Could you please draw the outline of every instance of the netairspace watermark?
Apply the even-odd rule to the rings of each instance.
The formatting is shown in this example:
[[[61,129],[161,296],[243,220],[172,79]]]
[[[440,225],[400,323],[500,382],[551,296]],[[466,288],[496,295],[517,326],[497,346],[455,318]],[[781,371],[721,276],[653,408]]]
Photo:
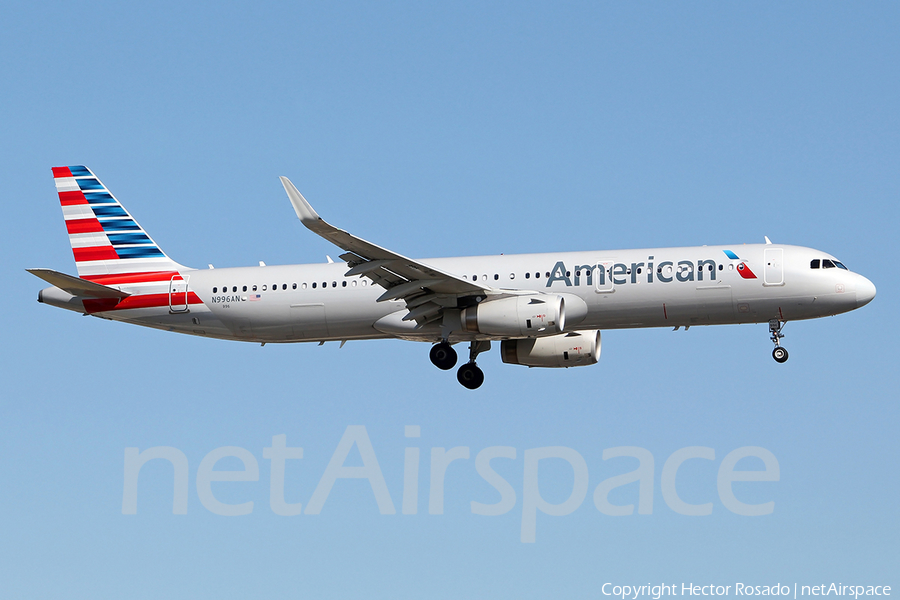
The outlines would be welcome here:
[[[486,504],[471,500],[470,513],[482,516],[499,516],[511,511],[519,504],[521,512],[520,538],[523,543],[535,543],[538,513],[557,517],[571,514],[582,505],[589,491],[589,469],[584,457],[571,447],[553,446],[526,449],[523,453],[524,464],[522,488],[518,491],[492,467],[492,461],[516,460],[519,454],[514,446],[492,446],[480,450],[473,459],[476,473],[500,495],[498,503]],[[385,516],[397,513],[366,428],[358,425],[347,427],[307,504],[289,503],[285,500],[286,461],[303,459],[303,447],[288,447],[286,434],[274,435],[270,446],[262,449],[262,458],[270,462],[270,508],[277,516],[320,515],[336,482],[341,479],[368,479],[379,512]],[[626,457],[638,460],[638,467],[633,471],[611,477],[599,483],[593,491],[593,504],[601,514],[616,516],[653,513],[655,458],[649,450],[634,445],[603,449],[603,461]],[[754,504],[744,503],[737,498],[732,488],[733,482],[774,482],[780,479],[779,463],[773,453],[763,447],[745,446],[729,451],[720,462],[715,483],[720,501],[727,510],[742,516],[761,516],[774,513],[775,501]],[[232,504],[220,501],[213,493],[212,482],[255,482],[259,480],[259,464],[252,452],[240,447],[226,446],[212,450],[201,461],[196,473],[196,492],[202,506],[214,514],[225,516],[249,515],[254,509],[254,501]],[[122,514],[137,514],[139,473],[148,460],[163,460],[171,463],[174,473],[173,514],[188,514],[189,461],[182,451],[169,445],[141,449],[134,447],[125,448]],[[691,504],[680,498],[675,488],[679,469],[685,462],[695,460],[716,461],[716,451],[711,447],[694,446],[678,449],[664,460],[659,481],[663,500],[672,511],[681,515],[702,516],[713,514],[713,503]],[[449,466],[456,461],[469,461],[472,453],[467,445],[452,448],[434,447],[430,449],[428,515],[444,514],[444,481]],[[419,511],[420,447],[405,447],[404,455],[401,514],[414,516]],[[557,475],[561,459],[575,476],[566,500],[558,503],[548,502],[541,494],[540,473]],[[608,496],[614,489],[637,482],[637,506],[612,504]],[[748,456],[762,461],[763,470],[735,470],[737,463]],[[215,470],[215,465],[224,458],[238,459],[243,470]],[[419,425],[405,426],[405,438],[419,438],[422,434]],[[347,459],[355,447],[363,466],[346,466]]]
[[[857,599],[861,596],[890,596],[891,587],[882,585],[847,585],[832,582],[815,585],[783,585],[779,583],[772,585],[752,585],[744,583],[735,583],[731,585],[703,584],[698,586],[692,583],[668,584],[621,585],[607,582],[601,588],[602,595],[616,597],[625,600],[636,600],[643,598],[658,600],[666,596],[777,596],[798,598],[804,596],[842,596]]]

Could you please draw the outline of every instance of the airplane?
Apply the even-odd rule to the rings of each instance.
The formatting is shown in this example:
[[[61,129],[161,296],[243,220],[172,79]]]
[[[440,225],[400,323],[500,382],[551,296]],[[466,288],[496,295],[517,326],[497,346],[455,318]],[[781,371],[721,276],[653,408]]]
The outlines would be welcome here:
[[[877,295],[873,283],[829,254],[811,248],[774,244],[766,236],[764,244],[662,248],[423,259],[410,259],[324,222],[288,178],[279,178],[300,221],[308,229],[339,247],[343,263],[314,264],[198,269],[186,267],[169,258],[98,178],[85,166],[54,167],[52,170],[79,276],[44,269],[27,270],[52,285],[40,291],[37,301],[87,315],[203,337],[261,343],[324,342],[391,338],[431,343],[430,361],[441,370],[454,369],[458,359],[453,344],[469,342],[468,361],[457,370],[458,381],[467,389],[478,389],[485,378],[475,359],[498,341],[503,363],[548,368],[596,365],[601,352],[601,330],[654,327],[686,328],[702,325],[768,323],[775,362],[784,363],[789,354],[781,344],[785,322],[836,315],[864,306]]]

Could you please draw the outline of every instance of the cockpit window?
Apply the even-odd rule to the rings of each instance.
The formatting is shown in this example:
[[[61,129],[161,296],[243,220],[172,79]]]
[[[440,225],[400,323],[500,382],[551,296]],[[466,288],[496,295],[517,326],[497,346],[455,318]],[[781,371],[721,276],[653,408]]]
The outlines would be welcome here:
[[[835,264],[838,268],[846,270],[850,270],[848,268],[839,261],[834,261]]]
[[[820,259],[813,259],[810,264],[810,268],[813,269],[819,269],[820,267]]]
[[[829,259],[823,259],[822,262],[822,268],[835,268],[835,266],[834,262]]]

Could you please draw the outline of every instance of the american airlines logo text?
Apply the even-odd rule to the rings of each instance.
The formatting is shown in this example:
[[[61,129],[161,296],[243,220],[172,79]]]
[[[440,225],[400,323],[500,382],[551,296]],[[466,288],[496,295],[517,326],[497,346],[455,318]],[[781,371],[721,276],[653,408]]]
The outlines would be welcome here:
[[[666,260],[654,264],[654,256],[650,255],[646,262],[618,263],[612,262],[596,264],[574,265],[574,271],[569,269],[563,261],[558,261],[550,272],[545,287],[550,287],[557,282],[561,282],[568,287],[585,285],[590,286],[597,285],[598,289],[603,286],[660,282],[664,283],[702,281],[716,282],[719,273],[725,267],[712,259],[702,259],[695,262],[688,260],[671,261]],[[742,262],[737,266],[743,278],[755,278],[746,263]]]
[[[481,516],[500,516],[518,507],[521,517],[520,538],[523,543],[535,543],[538,515],[567,516],[583,505],[589,491],[589,466],[580,452],[560,445],[525,449],[521,454],[514,446],[491,446],[474,453],[467,445],[450,448],[431,447],[426,469],[428,515],[444,514],[445,481],[449,470],[469,469],[474,456],[474,469],[486,485],[470,499],[469,512]],[[339,479],[367,479],[374,506],[382,516],[398,513],[393,499],[400,498],[401,515],[419,514],[420,458],[422,448],[404,447],[402,492],[390,492],[365,426],[347,426],[306,504],[286,502],[285,493],[286,466],[304,458],[304,448],[288,446],[286,434],[272,436],[271,445],[262,449],[262,458],[269,462],[269,507],[279,516],[320,515]],[[637,459],[637,469],[605,479],[594,487],[591,499],[598,513],[611,516],[652,515],[658,462],[649,450],[632,445],[603,449],[602,460],[629,459],[632,466]],[[731,486],[735,482],[776,482],[781,478],[778,459],[766,448],[747,446],[727,451],[718,466],[713,484],[724,509],[741,516],[761,516],[773,513],[775,501],[753,504],[740,501]],[[242,447],[227,446],[213,449],[200,462],[196,472],[196,492],[203,508],[220,516],[250,515],[255,509],[253,500],[235,504],[221,502],[213,492],[213,482],[233,482],[234,486],[260,481],[259,459]],[[189,467],[187,456],[175,447],[159,446],[141,450],[135,447],[125,448],[122,514],[137,515],[139,478],[142,467],[149,461],[169,461],[174,471],[173,514],[188,514]],[[714,503],[692,504],[681,498],[675,488],[679,470],[686,461],[717,461],[717,452],[711,447],[694,446],[679,449],[664,459],[658,482],[667,508],[681,515],[702,516],[713,514]],[[614,505],[608,497],[613,490],[636,483],[628,489],[636,503]],[[572,472],[572,485],[548,495],[549,481]],[[495,469],[522,473],[521,488],[517,489]],[[242,464],[241,470],[215,470],[216,464],[223,459]],[[758,470],[735,470],[741,459],[753,457]],[[405,426],[405,438],[420,438],[420,426]],[[548,502],[545,496],[566,497],[562,502]]]

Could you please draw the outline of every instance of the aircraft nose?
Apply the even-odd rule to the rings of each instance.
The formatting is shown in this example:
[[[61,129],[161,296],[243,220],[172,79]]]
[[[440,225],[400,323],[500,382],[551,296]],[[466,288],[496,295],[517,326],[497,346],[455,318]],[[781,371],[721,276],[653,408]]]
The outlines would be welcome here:
[[[861,307],[869,303],[876,295],[876,288],[872,282],[863,276],[860,276],[860,281],[856,284],[857,307]]]

